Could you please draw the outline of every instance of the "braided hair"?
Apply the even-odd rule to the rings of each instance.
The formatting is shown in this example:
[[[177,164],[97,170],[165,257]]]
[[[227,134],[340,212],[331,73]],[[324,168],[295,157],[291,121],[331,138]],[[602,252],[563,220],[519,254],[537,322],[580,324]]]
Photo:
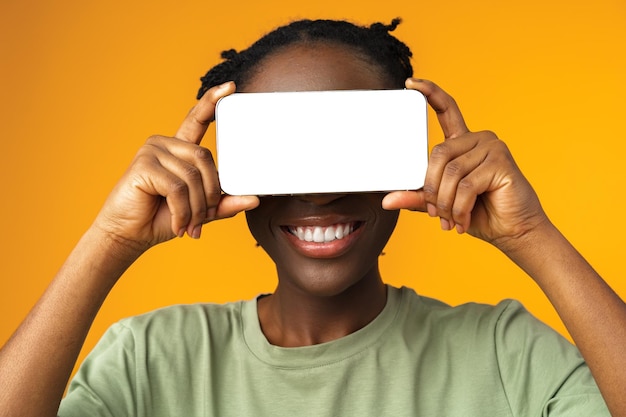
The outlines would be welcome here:
[[[404,86],[405,80],[413,75],[413,71],[410,61],[412,54],[408,46],[390,34],[402,21],[397,17],[388,25],[380,23],[374,23],[368,27],[358,26],[347,21],[327,20],[299,20],[278,28],[262,37],[248,48],[239,52],[233,49],[223,51],[221,55],[224,61],[212,68],[201,79],[202,83],[196,98],[201,98],[208,89],[228,81],[234,81],[239,86],[243,86],[248,79],[253,75],[254,69],[264,58],[282,48],[294,44],[319,43],[319,42],[346,45],[383,70],[393,84],[400,88]]]

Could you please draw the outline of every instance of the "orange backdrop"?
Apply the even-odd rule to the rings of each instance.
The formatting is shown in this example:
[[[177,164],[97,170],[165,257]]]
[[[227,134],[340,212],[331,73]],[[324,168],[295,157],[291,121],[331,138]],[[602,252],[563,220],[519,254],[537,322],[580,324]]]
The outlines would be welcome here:
[[[457,98],[471,129],[492,129],[508,143],[520,166],[535,186],[550,217],[622,296],[626,296],[625,268],[622,259],[626,234],[622,232],[626,144],[624,129],[626,86],[626,4],[621,0],[528,0],[521,2],[451,0],[422,2],[404,0],[370,1],[359,0],[302,2],[272,0],[224,2],[194,0],[129,2],[118,0],[80,0],[34,1],[4,0],[0,6],[2,150],[0,154],[2,241],[0,271],[0,344],[10,336],[49,282],[145,138],[154,133],[172,134],[194,101],[199,76],[219,61],[219,51],[232,47],[243,48],[267,30],[296,18],[313,17],[348,18],[360,23],[387,22],[399,15],[405,20],[395,33],[413,48],[416,76],[435,80]],[[182,239],[159,246],[140,259],[114,289],[93,326],[84,351],[89,351],[106,327],[119,318],[174,303],[217,302],[250,298],[274,288],[274,267],[248,234],[243,216],[206,226],[201,240]],[[537,286],[495,249],[468,236],[440,232],[438,222],[420,213],[404,213],[382,260],[383,275],[391,284],[412,286],[422,293],[455,304],[472,300],[491,303],[509,297],[520,299],[532,312],[565,334],[563,326]],[[438,128],[431,128],[431,144],[442,140]],[[203,143],[213,148],[210,134]]]

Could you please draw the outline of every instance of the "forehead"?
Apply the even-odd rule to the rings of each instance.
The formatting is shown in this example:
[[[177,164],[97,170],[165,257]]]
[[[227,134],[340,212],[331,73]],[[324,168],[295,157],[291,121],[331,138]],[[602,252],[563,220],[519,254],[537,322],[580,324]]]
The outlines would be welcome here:
[[[303,91],[329,90],[368,89],[388,89],[392,87],[380,67],[367,61],[356,49],[346,46],[333,44],[314,43],[287,46],[265,57],[252,72],[243,89],[244,92]]]

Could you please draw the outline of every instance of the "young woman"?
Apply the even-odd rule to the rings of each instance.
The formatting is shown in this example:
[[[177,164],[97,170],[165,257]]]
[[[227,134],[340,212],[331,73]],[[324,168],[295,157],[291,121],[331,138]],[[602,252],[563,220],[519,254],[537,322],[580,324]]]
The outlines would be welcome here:
[[[575,416],[626,415],[626,306],[551,223],[505,145],[491,132],[469,132],[454,100],[434,83],[411,78],[410,50],[390,34],[399,22],[362,28],[343,21],[299,21],[273,31],[243,52],[225,51],[225,61],[205,75],[198,101],[174,137],[154,136],[147,141],[51,285],[0,354],[1,389],[0,410],[6,416],[172,416],[414,415],[450,416]],[[437,114],[446,139],[433,150],[423,190],[356,194],[311,194],[283,197],[223,196],[212,156],[200,143],[214,116],[216,100],[235,91],[252,92],[354,89],[399,89],[404,87],[421,91]],[[185,234],[199,239],[203,225],[244,211],[251,233],[275,262],[279,283],[274,293],[253,300],[223,305],[176,306],[128,319],[112,326],[82,366],[59,410],[59,403],[87,331],[102,302],[127,267],[152,246]],[[492,306],[470,304],[453,308],[415,294],[411,289],[386,286],[378,270],[378,257],[394,229],[400,209],[420,210],[440,219],[442,229],[470,234],[493,244],[528,272],[551,300],[577,344],[577,349],[511,301]],[[298,230],[329,235],[319,243],[304,239]]]

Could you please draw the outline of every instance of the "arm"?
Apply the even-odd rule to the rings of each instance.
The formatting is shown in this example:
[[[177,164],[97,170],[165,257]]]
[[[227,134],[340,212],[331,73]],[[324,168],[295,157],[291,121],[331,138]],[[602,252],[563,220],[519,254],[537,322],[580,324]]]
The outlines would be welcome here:
[[[544,292],[556,309],[586,361],[613,416],[626,416],[626,305],[552,224],[544,212],[534,191],[515,163],[506,146],[491,132],[470,132],[454,100],[436,85],[426,81],[409,79],[406,86],[423,92],[436,113],[447,140],[433,148],[424,188],[416,192],[397,192],[388,194],[382,204],[387,209],[405,208],[427,212],[431,217],[439,217],[442,229],[471,234],[496,246],[531,276]]]
[[[139,151],[133,162],[109,197],[92,225],[83,236],[42,297],[0,352],[0,378],[3,387],[0,391],[0,416],[55,416],[66,385],[85,338],[96,314],[111,289],[126,269],[145,251],[155,245],[186,233],[192,237],[199,238],[202,225],[210,221],[232,216],[241,211],[255,207],[258,203],[257,197],[234,197],[221,195],[216,171],[210,152],[199,145],[209,124],[213,120],[215,104],[219,98],[234,91],[233,83],[210,89],[187,116],[174,138],[152,137]]]
[[[613,416],[626,416],[626,325],[626,305],[556,228],[549,223],[534,230],[516,242],[506,242],[502,250],[531,276],[547,296],[560,316],[588,365]]]

